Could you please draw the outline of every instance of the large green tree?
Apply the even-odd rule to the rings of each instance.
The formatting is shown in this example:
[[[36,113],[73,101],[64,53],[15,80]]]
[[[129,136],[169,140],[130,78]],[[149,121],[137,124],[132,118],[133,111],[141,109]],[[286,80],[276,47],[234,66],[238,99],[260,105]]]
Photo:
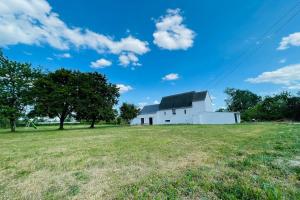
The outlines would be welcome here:
[[[65,119],[70,115],[71,115],[74,109],[74,102],[76,98],[78,87],[76,76],[76,72],[64,69],[60,69],[53,72],[46,74],[38,79],[34,84],[35,101],[34,108],[34,114],[41,116],[47,116],[51,118],[58,117],[60,121],[59,129],[63,129]]]
[[[287,112],[292,120],[299,121],[300,121],[300,97],[295,97],[297,96],[293,97],[292,97],[288,99]]]
[[[77,72],[77,81],[78,87],[76,96],[75,107],[76,118],[80,120],[85,120],[91,122],[91,128],[94,128],[95,122],[101,120],[107,121],[112,120],[116,117],[115,112],[113,108],[118,101],[119,93],[118,89],[115,84],[108,83],[106,77],[96,72],[92,73],[83,73]]]
[[[31,91],[34,80],[38,77],[40,73],[39,70],[33,69],[30,64],[26,63],[22,63],[15,61],[10,60],[3,55],[2,51],[0,51],[0,115],[4,118],[8,119],[10,123],[10,127],[12,132],[14,132],[16,128],[16,123],[17,119],[23,115],[27,106],[32,103],[32,99],[33,99]]]
[[[225,101],[227,105],[227,110],[230,111],[237,112],[241,112],[242,117],[243,119],[243,113],[248,109],[254,106],[259,102],[261,101],[261,97],[254,93],[248,90],[243,90],[232,88],[227,88],[225,91],[226,95],[227,93],[227,98]]]
[[[290,93],[286,92],[282,92],[282,93],[272,96],[267,96],[263,98],[263,100],[254,106],[250,108],[245,111],[243,116],[246,121],[249,121],[253,119],[263,121],[286,120],[292,120],[299,121],[300,119],[300,97],[292,96]]]
[[[274,96],[266,96],[261,103],[261,110],[260,110],[263,120],[275,120],[290,119],[291,114],[288,109],[288,102],[291,97],[291,95],[287,92],[283,92],[279,94]]]
[[[120,108],[120,117],[128,123],[138,115],[139,111],[139,109],[133,104],[123,103],[121,107]]]

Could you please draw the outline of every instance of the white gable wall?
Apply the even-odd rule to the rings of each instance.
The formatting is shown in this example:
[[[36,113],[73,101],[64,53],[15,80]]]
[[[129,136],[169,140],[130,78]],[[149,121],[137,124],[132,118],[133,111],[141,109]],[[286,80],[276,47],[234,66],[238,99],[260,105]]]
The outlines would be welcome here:
[[[213,112],[213,106],[211,98],[209,94],[207,93],[206,97],[204,103],[205,101],[205,111],[208,112]]]
[[[213,112],[212,102],[210,97],[207,95],[204,101],[195,101],[192,103],[193,113],[195,115],[197,115],[202,112]]]

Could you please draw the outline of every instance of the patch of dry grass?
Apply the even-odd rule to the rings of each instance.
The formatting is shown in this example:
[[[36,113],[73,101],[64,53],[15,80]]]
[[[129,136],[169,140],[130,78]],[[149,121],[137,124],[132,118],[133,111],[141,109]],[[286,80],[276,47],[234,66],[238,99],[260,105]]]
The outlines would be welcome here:
[[[7,133],[5,129],[0,132],[0,199],[110,199],[118,197],[133,197],[130,189],[134,184],[137,189],[137,194],[142,194],[140,187],[147,191],[149,179],[156,180],[155,185],[168,176],[172,180],[184,176],[187,170],[196,169],[211,169],[205,172],[206,182],[214,181],[215,174],[226,176],[229,172],[234,173],[248,166],[247,162],[254,162],[251,158],[260,160],[253,155],[260,155],[263,150],[272,153],[281,152],[285,155],[279,156],[283,160],[298,154],[282,148],[283,144],[290,144],[292,139],[284,137],[285,133],[292,135],[298,145],[300,135],[295,132],[300,130],[296,125],[272,124],[260,124],[256,125],[197,126],[179,125],[174,126],[130,127],[99,127],[95,129],[89,129],[79,126],[67,127],[67,130],[59,131],[54,127],[40,127],[36,130],[24,128],[15,133]],[[212,190],[205,190],[205,186],[201,186],[199,190],[211,197],[219,197]],[[288,184],[297,184],[297,179],[290,178]],[[248,169],[262,170],[252,163],[253,167]],[[151,190],[148,190],[150,197],[156,197]],[[274,150],[274,144],[279,149]],[[198,197],[200,193],[190,198]],[[251,170],[246,171],[249,176]],[[178,198],[185,197],[179,194]]]

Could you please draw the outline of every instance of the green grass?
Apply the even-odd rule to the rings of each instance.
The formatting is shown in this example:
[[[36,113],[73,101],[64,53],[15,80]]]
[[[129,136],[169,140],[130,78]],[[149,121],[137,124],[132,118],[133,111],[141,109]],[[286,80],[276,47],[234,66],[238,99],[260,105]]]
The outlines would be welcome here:
[[[6,130],[0,130],[0,199],[300,199],[300,125],[268,123],[264,124],[218,125],[207,126],[193,125],[155,126],[131,127],[101,126],[91,130],[81,126],[67,126],[65,130],[59,131],[54,127],[40,127],[36,130],[29,128],[21,128],[15,133],[10,133]]]

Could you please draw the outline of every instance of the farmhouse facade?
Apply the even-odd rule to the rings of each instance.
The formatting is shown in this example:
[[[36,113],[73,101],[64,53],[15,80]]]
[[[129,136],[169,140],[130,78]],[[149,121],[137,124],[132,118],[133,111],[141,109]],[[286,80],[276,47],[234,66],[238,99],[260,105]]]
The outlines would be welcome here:
[[[160,104],[148,105],[144,106],[137,117],[132,120],[131,123],[133,125],[142,125],[165,124],[231,124],[240,123],[240,113],[236,112],[214,112],[213,110],[212,101],[208,91],[204,91],[198,92],[193,91],[189,92],[162,97]]]

